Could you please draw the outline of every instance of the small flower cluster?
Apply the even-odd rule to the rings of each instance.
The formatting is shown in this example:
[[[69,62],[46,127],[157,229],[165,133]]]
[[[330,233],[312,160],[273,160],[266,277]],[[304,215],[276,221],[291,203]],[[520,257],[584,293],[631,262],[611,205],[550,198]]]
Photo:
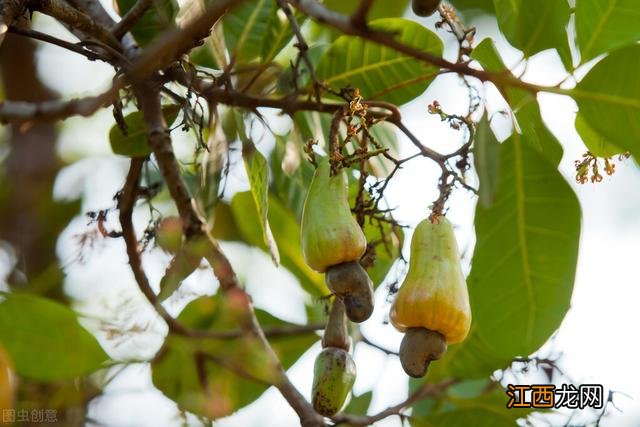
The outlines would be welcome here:
[[[597,183],[602,181],[603,177],[600,172],[600,160],[603,161],[605,173],[610,176],[615,173],[615,165],[610,157],[599,158],[594,155],[588,151],[582,155],[582,160],[575,160],[574,162],[576,170],[576,183],[584,184],[590,181],[593,183]],[[619,160],[630,157],[630,153],[624,153],[619,156]]]
[[[448,114],[442,110],[440,103],[435,99],[427,108],[429,114],[435,115],[439,115],[442,121],[448,122],[451,128],[455,130],[460,130],[461,126],[465,124],[465,118],[461,116],[453,114]]]

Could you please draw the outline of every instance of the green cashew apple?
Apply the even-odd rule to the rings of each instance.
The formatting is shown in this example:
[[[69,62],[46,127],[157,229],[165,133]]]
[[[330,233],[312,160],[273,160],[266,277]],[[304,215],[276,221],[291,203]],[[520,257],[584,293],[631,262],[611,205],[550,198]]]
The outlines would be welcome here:
[[[327,417],[335,415],[343,406],[356,378],[356,367],[354,362],[348,352],[338,348],[328,347],[317,356],[314,367],[314,377],[312,389],[312,403],[315,410],[320,414]]]
[[[347,262],[359,260],[366,250],[366,239],[362,230],[352,215],[348,201],[348,181],[346,173],[343,169],[334,176],[330,176],[330,166],[327,158],[320,160],[309,189],[304,205],[301,226],[301,239],[304,258],[309,266],[316,271],[323,273],[331,266]]]
[[[439,336],[443,337],[446,344],[453,344],[463,341],[468,334],[471,322],[471,313],[467,287],[460,263],[460,257],[452,225],[446,218],[439,216],[431,220],[426,219],[417,226],[411,241],[411,254],[408,273],[392,305],[390,313],[390,321],[399,331],[408,333],[403,341],[405,348],[412,347],[415,354],[405,354],[403,365],[410,366],[406,371],[410,376],[422,373],[420,369],[414,367],[416,360],[425,360],[424,373],[429,361],[439,358],[442,345],[439,341]],[[419,329],[424,329],[438,334],[429,333],[428,337]]]
[[[345,305],[341,298],[335,296],[332,306],[328,321],[324,333],[322,340],[322,348],[332,347],[339,348],[348,351],[350,346],[345,313]]]
[[[445,339],[440,333],[423,328],[409,328],[406,332],[401,343],[399,354],[400,361],[405,372],[409,375],[415,378],[423,377],[426,373],[430,362],[441,358],[447,350],[447,344]]]
[[[433,14],[437,10],[441,0],[412,0],[412,9],[416,15],[425,17]]]
[[[346,313],[351,321],[359,323],[369,318],[373,312],[374,302],[373,285],[368,275],[362,266],[357,261],[353,261],[332,266],[327,269],[325,276],[325,281],[329,289],[336,295],[343,299],[346,307]]]

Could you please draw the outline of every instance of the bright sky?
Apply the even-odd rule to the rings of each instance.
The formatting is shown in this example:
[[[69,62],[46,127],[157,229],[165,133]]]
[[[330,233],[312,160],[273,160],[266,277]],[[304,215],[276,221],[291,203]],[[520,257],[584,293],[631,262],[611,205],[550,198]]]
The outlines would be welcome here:
[[[635,426],[640,419],[640,346],[635,326],[640,324],[638,244],[640,240],[640,169],[630,161],[618,163],[615,175],[598,184],[575,185],[573,163],[585,150],[573,127],[576,106],[569,98],[544,94],[540,99],[544,120],[566,149],[560,169],[576,190],[583,208],[583,227],[576,280],[571,309],[558,333],[553,349],[563,353],[562,368],[577,383],[599,383],[628,395],[617,395],[614,402],[623,412],[613,411],[602,425]],[[128,340],[106,341],[103,333],[98,335],[113,357],[131,356],[150,357],[155,353],[166,330],[143,301],[127,267],[122,241],[100,242],[83,265],[70,264],[67,270],[67,291],[79,300],[77,308],[90,317],[111,319],[117,326],[152,323],[151,333],[130,335]],[[59,197],[83,196],[83,211],[112,207],[112,196],[120,188],[127,166],[126,160],[111,156],[107,138],[112,119],[109,111],[104,111],[90,119],[69,119],[62,129],[60,152],[64,158],[87,157],[62,171],[55,188]],[[91,406],[90,416],[110,426],[150,426],[180,424],[175,405],[150,387],[149,368],[143,364],[131,366],[110,385],[106,394]],[[302,303],[306,297],[289,272],[275,269],[265,253],[236,243],[222,245],[254,298],[255,304],[286,320],[301,322],[306,321]],[[454,77],[442,77],[425,94],[402,109],[406,124],[427,145],[446,152],[459,143],[461,135],[426,113],[426,106],[437,98],[447,112],[462,111],[467,96]],[[96,93],[108,87],[113,73],[104,64],[88,62],[81,57],[50,46],[42,46],[39,66],[45,81],[68,97]],[[374,388],[374,396],[370,412],[376,412],[406,397],[407,378],[397,361],[361,343],[354,351],[359,373],[354,390],[356,395]],[[424,159],[408,164],[392,182],[388,192],[390,205],[397,206],[396,217],[403,223],[414,224],[426,216],[428,204],[436,198],[437,169]],[[218,424],[227,427],[265,426],[282,427],[298,425],[296,416],[276,391],[270,389],[254,404]],[[470,194],[460,190],[451,199],[450,218],[455,225],[458,240],[468,262],[473,242],[472,219],[475,203]],[[376,312],[363,326],[364,333],[385,347],[398,348],[401,336],[390,326],[381,324],[389,307],[385,301],[386,291],[382,285],[377,294]],[[531,59],[525,78],[540,83],[555,84],[565,76],[556,55],[545,53]],[[310,392],[313,361],[320,348],[317,344],[289,371],[293,382],[307,397]],[[58,252],[64,263],[72,261],[77,253],[73,236],[85,229],[86,217],[77,217],[59,239]],[[488,34],[496,37],[509,65],[515,65],[519,58],[490,27],[490,22],[478,21],[478,41]],[[157,284],[168,259],[165,255],[155,254],[144,259],[151,281]],[[202,272],[188,278],[186,290],[204,293],[216,286],[208,273]],[[38,16],[36,28],[67,38],[67,33],[49,19]],[[413,153],[411,144],[401,136],[402,154]],[[145,211],[136,218],[141,228],[146,220]],[[285,293],[288,301],[285,308],[277,296]],[[184,142],[178,153],[188,154],[188,143]],[[378,425],[398,426],[397,418]],[[418,193],[415,187],[415,181],[427,183]],[[239,181],[243,174],[241,169],[232,173]],[[87,320],[87,326],[96,328],[96,320]],[[270,144],[266,138],[260,148],[265,150]],[[496,100],[495,92],[488,99]]]

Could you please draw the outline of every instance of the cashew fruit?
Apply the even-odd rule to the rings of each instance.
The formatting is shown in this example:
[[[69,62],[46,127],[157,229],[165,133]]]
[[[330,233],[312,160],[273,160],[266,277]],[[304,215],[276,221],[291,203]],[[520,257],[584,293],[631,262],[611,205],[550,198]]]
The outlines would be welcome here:
[[[312,401],[314,409],[321,415],[329,417],[334,415],[342,408],[349,393],[354,383],[356,375],[356,367],[354,362],[349,353],[339,348],[328,347],[317,356],[314,367],[314,377],[312,389]]]
[[[446,218],[439,216],[431,221],[427,219],[421,222],[417,227],[412,238],[409,271],[393,303],[390,313],[390,322],[399,330],[403,332],[410,328],[419,327],[438,332],[444,336],[448,344],[458,343],[466,338],[470,327],[471,315],[467,287],[460,263],[460,257],[452,225]]]
[[[16,389],[15,378],[11,361],[2,347],[0,347],[0,412],[3,410],[9,410],[14,408],[14,402]]]
[[[352,215],[348,201],[348,181],[346,173],[343,169],[334,176],[330,176],[330,166],[327,158],[320,160],[309,189],[304,205],[301,226],[301,239],[304,258],[309,266],[316,271],[323,273],[331,266],[346,262],[359,260],[366,250],[366,239],[362,230]]]
[[[347,328],[344,303],[340,297],[335,297],[333,303],[329,317],[322,340],[322,348],[332,347],[339,348],[348,351],[350,346],[349,337]]]
[[[330,291],[336,295],[341,296],[360,291],[370,284],[370,280],[364,268],[357,261],[353,261],[331,266],[326,270],[325,277],[325,282]]]
[[[327,269],[325,276],[325,281],[329,289],[336,295],[343,298],[346,309],[347,316],[351,321],[359,323],[369,318],[373,312],[374,302],[373,285],[368,275],[362,266],[357,261],[353,261],[332,266]]]
[[[412,7],[413,11],[416,15],[425,17],[433,14],[437,10],[441,0],[412,0]]]
[[[399,354],[400,361],[405,372],[409,375],[415,378],[419,378],[425,376],[430,362],[441,358],[447,350],[447,344],[445,339],[440,333],[423,328],[409,328],[406,332],[401,343]]]
[[[361,293],[349,294],[343,298],[346,309],[347,316],[352,322],[359,323],[366,321],[372,314],[374,307],[374,302],[373,291],[369,288]]]

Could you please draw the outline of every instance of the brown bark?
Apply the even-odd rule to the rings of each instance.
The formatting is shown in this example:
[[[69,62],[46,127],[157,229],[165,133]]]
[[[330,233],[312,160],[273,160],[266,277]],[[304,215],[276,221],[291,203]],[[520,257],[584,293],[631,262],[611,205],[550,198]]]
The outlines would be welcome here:
[[[55,153],[56,129],[52,123],[25,123],[10,125],[3,141],[9,145],[9,153],[0,172],[4,175],[0,182],[0,239],[8,242],[16,252],[18,261],[9,279],[12,284],[29,283],[47,269],[58,277],[55,252],[56,237],[69,219],[68,207],[55,203],[52,199],[53,183],[60,166]],[[55,99],[57,95],[38,79],[36,64],[36,47],[32,40],[8,33],[0,49],[0,69],[5,97],[8,100],[36,102]],[[53,284],[51,280],[46,280],[46,285]],[[39,289],[46,292],[50,289]]]

